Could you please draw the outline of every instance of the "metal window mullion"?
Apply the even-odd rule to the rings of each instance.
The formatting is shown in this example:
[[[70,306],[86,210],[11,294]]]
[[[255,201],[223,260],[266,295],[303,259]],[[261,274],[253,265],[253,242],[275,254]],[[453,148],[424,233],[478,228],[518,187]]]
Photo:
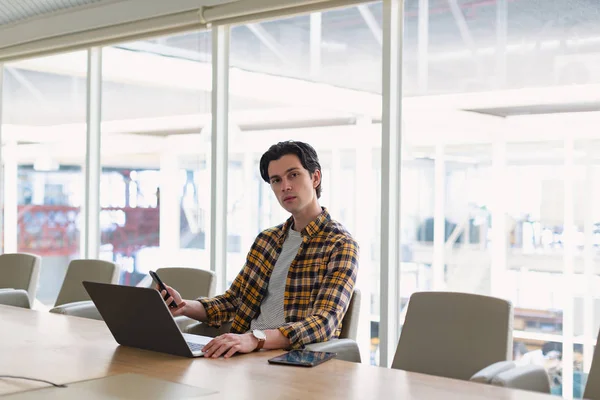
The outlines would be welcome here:
[[[0,212],[0,238],[5,237],[4,220],[4,185],[5,181],[4,176],[3,143],[2,127],[3,107],[3,88],[4,64],[0,62],[0,190]],[[0,254],[5,252],[4,240],[0,240]]]
[[[3,73],[4,69],[3,64],[0,64],[0,172],[0,202],[0,207],[4,212],[0,212],[1,218],[0,232],[4,240],[1,247],[3,253],[13,253],[18,251],[18,148],[16,140],[12,137],[9,141],[2,137],[3,91]]]
[[[321,71],[322,57],[322,16],[321,12],[317,12],[310,15],[310,77],[318,77]]]
[[[81,250],[84,258],[95,259],[99,258],[100,232],[99,216],[100,212],[99,197],[100,193],[101,155],[101,117],[102,95],[102,49],[98,47],[88,49],[87,66],[87,108],[86,112],[87,126],[85,172],[85,188],[84,203],[82,207],[83,217],[83,224]]]
[[[498,89],[502,89],[506,84],[507,61],[506,60],[508,26],[508,11],[507,0],[498,0],[496,3],[496,34],[497,38],[496,55],[496,84]]]
[[[401,126],[403,18],[404,0],[383,0],[383,39],[382,102],[381,201],[380,314],[379,330],[380,336],[380,365],[386,367],[390,365],[396,348],[399,332],[399,297],[398,293],[400,260],[399,254],[400,244],[400,196]]]
[[[490,289],[491,296],[504,297],[505,293],[505,276],[508,264],[507,211],[507,207],[505,199],[505,194],[509,185],[507,177],[507,144],[505,138],[505,123],[501,129],[493,134],[492,147],[492,163],[491,170],[494,184],[493,205],[491,212],[491,219],[493,226],[491,233],[491,242]]]
[[[564,292],[565,298],[563,314],[562,378],[562,390],[563,398],[569,399],[573,398],[573,371],[574,353],[573,349],[574,339],[574,281],[575,241],[576,232],[575,228],[574,207],[574,141],[572,137],[566,136],[564,142],[564,151],[565,155],[564,164],[564,211],[563,234],[564,258]]]
[[[436,144],[436,152],[434,166],[434,222],[433,263],[432,267],[433,275],[433,290],[439,291],[445,290],[446,286],[445,268],[446,262],[445,258],[446,234],[445,230],[446,210],[446,177],[445,146],[441,141]]]
[[[585,287],[583,291],[583,359],[584,373],[589,373],[593,358],[594,348],[597,332],[595,328],[594,308],[595,298],[594,284],[595,276],[594,221],[593,217],[594,213],[595,197],[594,190],[588,190],[583,199],[584,209],[584,248],[583,252],[584,266],[584,275]],[[586,178],[585,188],[593,188],[596,181],[596,170],[592,150],[589,150],[585,158]],[[589,148],[592,148],[591,142]]]
[[[418,55],[417,59],[418,67],[418,88],[420,94],[426,94],[428,89],[429,63],[428,57],[429,37],[429,0],[419,0],[418,28],[418,34],[417,38],[418,44]]]
[[[228,119],[229,77],[229,49],[230,27],[226,25],[213,27],[212,34],[212,109],[211,156],[211,214],[210,267],[217,275],[217,287],[220,294],[226,290],[227,235],[227,200],[228,158]]]

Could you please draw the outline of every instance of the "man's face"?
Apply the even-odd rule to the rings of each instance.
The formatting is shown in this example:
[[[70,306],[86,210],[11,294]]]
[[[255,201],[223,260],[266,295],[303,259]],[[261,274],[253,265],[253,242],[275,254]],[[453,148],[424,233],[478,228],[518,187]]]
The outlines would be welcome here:
[[[312,174],[303,167],[298,157],[293,154],[287,154],[276,160],[270,162],[268,168],[268,173],[271,187],[282,207],[293,215],[301,213],[306,207],[316,200],[316,193],[315,189],[318,185],[320,181],[320,171],[317,170]]]

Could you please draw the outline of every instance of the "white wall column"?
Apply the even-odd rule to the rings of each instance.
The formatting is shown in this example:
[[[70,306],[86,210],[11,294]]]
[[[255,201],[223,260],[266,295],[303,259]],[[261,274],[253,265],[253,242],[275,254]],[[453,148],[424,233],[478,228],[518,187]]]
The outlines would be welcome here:
[[[101,120],[102,98],[102,49],[97,46],[88,50],[87,63],[87,127],[85,173],[85,200],[82,206],[83,217],[83,227],[80,246],[83,258],[95,259],[99,258],[100,234],[100,187],[101,165]]]
[[[258,220],[258,203],[256,194],[254,196],[256,183],[254,179],[255,174],[254,155],[251,151],[248,151],[243,154],[243,160],[242,164],[243,172],[243,177],[244,193],[246,193],[248,197],[243,200],[243,208],[242,212],[246,217],[246,221],[242,227],[236,227],[241,235],[241,252],[244,254],[249,251],[257,234]],[[229,267],[241,269],[242,265],[232,265]]]
[[[18,238],[17,234],[18,222],[18,147],[16,142],[6,142],[2,148],[2,155],[4,166],[3,192],[4,208],[4,253],[16,253],[18,249]]]
[[[35,172],[32,176],[32,204],[40,205],[44,204],[45,194],[46,174],[42,172]]]
[[[180,220],[181,216],[180,195],[182,189],[179,185],[179,162],[176,150],[177,146],[170,136],[165,139],[165,145],[160,155],[160,169],[159,173],[160,187],[160,201],[159,218],[160,222],[159,237],[159,246],[161,258],[161,267],[169,266],[169,262],[180,249]]]
[[[361,303],[357,339],[363,363],[367,363],[370,358],[370,352],[371,334],[370,330],[372,313],[371,306],[371,299],[373,283],[373,278],[376,274],[372,251],[373,233],[373,222],[378,216],[379,207],[375,202],[375,175],[373,169],[373,149],[369,139],[371,123],[371,119],[361,119],[356,124],[365,128],[364,132],[359,132],[355,139],[356,146],[355,155],[355,186],[363,195],[354,196],[356,200],[354,211],[354,229],[352,233],[360,246],[360,269],[356,286],[361,292]]]
[[[594,266],[594,259],[595,255],[594,244],[594,205],[596,201],[593,189],[597,183],[595,167],[593,164],[593,147],[590,145],[585,158],[585,188],[587,189],[583,200],[584,208],[584,247],[583,251],[584,267],[584,279],[586,285],[583,291],[583,336],[584,340],[583,349],[583,367],[585,373],[589,373],[593,357],[594,345],[598,332],[594,332],[594,298],[596,294],[594,290],[594,281],[595,277]]]
[[[508,20],[508,9],[507,0],[497,0],[496,3],[496,66],[496,87],[499,89],[503,89],[506,84],[506,73],[507,65],[506,58],[507,42],[508,26],[507,28]]]
[[[429,0],[419,0],[418,17],[418,32],[417,36],[418,48],[418,59],[417,63],[418,75],[418,90],[420,94],[426,94],[428,90],[428,68],[429,64],[428,55],[428,47],[429,41],[428,37],[429,29]]]
[[[222,293],[226,290],[227,248],[227,203],[228,161],[228,129],[229,85],[229,58],[230,26],[219,26],[212,28],[212,105],[211,160],[211,191],[210,268],[217,273],[217,293]]]
[[[4,203],[4,170],[3,145],[2,125],[3,107],[3,81],[4,67],[3,63],[0,63],[0,190],[0,211],[0,237],[4,236]],[[4,253],[4,241],[0,239],[0,253]]]
[[[575,245],[576,233],[575,227],[574,212],[574,141],[571,136],[566,135],[564,141],[564,212],[563,235],[564,257],[564,303],[563,316],[562,377],[562,390],[563,398],[568,399],[573,399],[573,370],[574,354],[573,350],[574,338],[574,290],[573,286],[574,282]]]
[[[400,204],[401,126],[403,25],[404,0],[384,0],[383,5],[382,106],[381,204],[380,293],[380,319],[379,326],[380,346],[380,366],[388,367],[392,362],[399,334],[399,297],[400,243]]]
[[[3,118],[3,85],[4,81],[3,77],[4,71],[4,67],[2,63],[0,63],[0,190],[0,237],[4,237],[4,241],[0,240],[0,252],[4,253],[8,252],[6,249],[6,242],[7,234],[10,236],[14,236],[12,246],[16,247],[16,225],[11,233],[6,231],[7,226],[5,218],[7,212],[6,203],[6,192],[7,188],[16,183],[17,175],[14,176],[14,181],[10,183],[7,183],[6,159],[7,151],[4,145],[2,124]],[[16,185],[12,193],[16,197]]]
[[[343,192],[344,178],[341,166],[341,149],[334,147],[331,150],[331,154],[330,177],[326,177],[329,182],[330,192],[326,194],[329,201],[328,207],[332,215],[340,215],[341,208],[340,203],[340,196]]]
[[[310,15],[310,77],[319,77],[321,70],[321,56],[322,52],[321,48],[322,42],[322,12],[317,12]]]
[[[445,221],[446,217],[445,213],[446,197],[446,174],[445,147],[441,142],[436,145],[434,168],[434,223],[433,262],[432,266],[433,278],[432,290],[439,291],[445,290],[446,286],[445,271]]]
[[[505,198],[510,195],[509,183],[507,180],[507,145],[504,136],[504,132],[500,131],[495,133],[492,144],[492,176],[494,195],[491,197],[494,199],[491,209],[491,225],[492,223],[490,258],[491,262],[490,269],[490,294],[493,296],[506,297],[504,291],[505,286],[504,283],[507,267],[507,252],[508,248],[507,229],[507,210]]]

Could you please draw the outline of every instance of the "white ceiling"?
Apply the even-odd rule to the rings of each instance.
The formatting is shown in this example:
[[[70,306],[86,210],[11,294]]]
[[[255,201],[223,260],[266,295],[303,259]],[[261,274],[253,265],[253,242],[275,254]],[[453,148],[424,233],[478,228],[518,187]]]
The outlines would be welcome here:
[[[114,2],[114,0],[0,0],[0,25],[7,25],[12,23],[26,20],[35,17],[46,15],[55,12],[89,5],[95,3],[103,3]]]

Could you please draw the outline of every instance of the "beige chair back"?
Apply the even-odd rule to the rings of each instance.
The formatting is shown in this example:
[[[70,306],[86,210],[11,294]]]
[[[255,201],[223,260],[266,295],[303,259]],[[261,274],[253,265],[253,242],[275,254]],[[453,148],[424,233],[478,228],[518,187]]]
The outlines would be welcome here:
[[[0,289],[0,305],[4,305],[13,306],[24,308],[31,308],[31,304],[29,300],[28,294],[26,290],[18,289]]]
[[[359,289],[355,289],[352,296],[351,300],[345,315],[342,321],[342,327],[340,335],[340,339],[352,339],[356,341],[359,322],[361,299],[361,293]]]
[[[593,357],[590,372],[588,376],[584,394],[584,399],[596,400],[600,400],[600,345],[597,343],[600,342],[600,332],[598,338]]]
[[[66,275],[56,301],[55,306],[59,306],[64,304],[82,301],[91,299],[82,284],[82,281],[88,281],[104,283],[117,283],[119,278],[119,268],[115,263],[99,260],[91,260],[83,259],[81,260],[72,260],[69,264]]]
[[[445,292],[419,292],[412,295],[409,302],[405,321],[392,365],[392,368],[463,380],[467,380],[478,371],[496,362],[510,359],[512,352],[512,331],[513,309],[509,302],[501,299],[473,294]]]
[[[177,290],[184,299],[194,299],[200,297],[214,297],[216,290],[216,274],[212,271],[188,267],[166,267],[164,268],[158,268],[156,272],[163,282]]]
[[[0,255],[0,288],[5,288],[22,289],[27,291],[30,303],[34,303],[40,271],[41,257],[33,254],[23,253],[15,253],[13,254],[4,254]]]

